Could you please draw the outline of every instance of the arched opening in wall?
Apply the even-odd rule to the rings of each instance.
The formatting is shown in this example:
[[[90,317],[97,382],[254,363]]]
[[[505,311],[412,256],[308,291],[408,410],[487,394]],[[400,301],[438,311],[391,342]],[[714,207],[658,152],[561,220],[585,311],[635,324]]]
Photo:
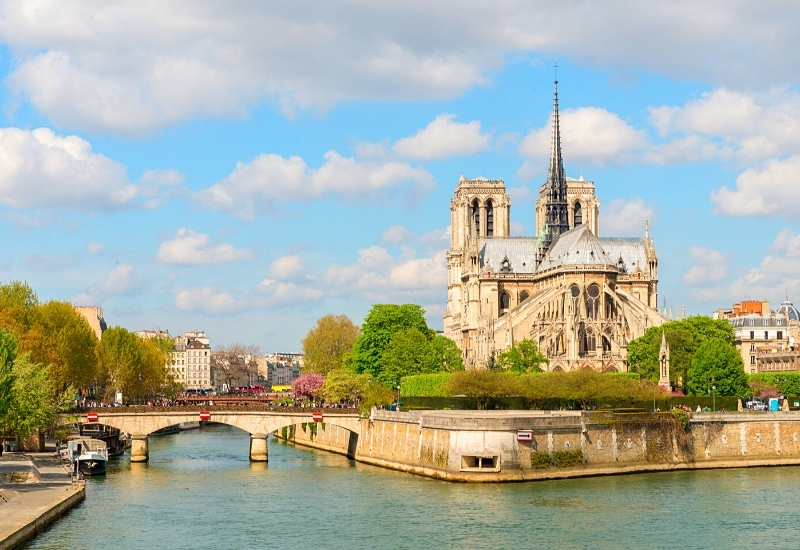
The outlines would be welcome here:
[[[584,330],[580,328],[578,334],[579,354],[584,354],[586,351],[586,334]]]
[[[474,236],[480,236],[480,208],[479,203],[476,198],[472,203],[472,216],[474,231]]]
[[[590,329],[586,331],[586,352],[594,352],[596,349],[596,337],[593,331]]]
[[[573,284],[570,288],[571,301],[573,305],[573,313],[577,313],[579,310],[579,303],[580,289],[577,285]]]
[[[507,292],[503,292],[500,297],[500,315],[505,314],[508,310],[510,306],[510,294]]]
[[[523,302],[529,298],[529,294],[527,291],[523,291],[520,295],[520,303]]]
[[[493,214],[493,204],[491,200],[488,200],[486,204],[486,212],[487,228],[486,232],[487,236],[493,236],[493,221],[494,223]]]
[[[612,348],[610,339],[607,335],[603,335],[602,337],[602,341],[603,351],[605,353],[611,352]]]
[[[616,318],[616,309],[613,297],[609,294],[605,292],[605,317],[608,319],[612,319]]]
[[[552,370],[552,372],[564,372],[563,368],[560,366],[555,366]]]
[[[620,371],[615,367],[616,366],[611,365],[607,365],[603,367],[602,372],[607,373],[615,373]]]
[[[576,202],[574,206],[573,212],[574,226],[575,227],[582,225],[583,221],[582,214],[582,206],[580,202]]]
[[[600,290],[598,284],[592,284],[587,288],[586,295],[586,305],[587,317],[591,319],[597,318],[599,313],[599,300]]]

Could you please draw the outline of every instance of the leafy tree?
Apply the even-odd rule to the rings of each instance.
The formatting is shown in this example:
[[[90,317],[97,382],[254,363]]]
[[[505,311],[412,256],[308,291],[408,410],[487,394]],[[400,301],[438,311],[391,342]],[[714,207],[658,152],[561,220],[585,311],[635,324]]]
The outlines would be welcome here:
[[[793,371],[786,371],[782,372],[765,372],[748,375],[749,384],[751,388],[773,387],[777,388],[778,392],[786,396],[790,396],[795,397],[800,396],[800,373]]]
[[[111,327],[104,332],[98,349],[99,365],[99,370],[105,385],[105,393],[107,397],[112,395],[117,391],[122,391],[124,396],[139,389],[139,375],[144,361],[142,348],[139,338],[133,333],[121,327]]]
[[[345,354],[351,350],[360,333],[358,327],[345,315],[326,315],[317,320],[315,327],[310,330],[302,341],[302,349],[304,357],[304,371],[326,375],[333,370],[341,368]]]
[[[39,303],[37,295],[26,282],[13,281],[4,285],[0,285],[0,329],[6,329],[14,333],[18,340],[20,353],[30,352],[34,361],[42,361],[41,352],[41,346],[44,339],[44,330],[39,309]]]
[[[393,403],[396,395],[392,389],[374,380],[368,379],[366,383],[362,386],[360,406],[360,412],[362,416],[369,414],[373,406],[380,407]]]
[[[452,373],[444,372],[439,373],[425,374],[403,377],[401,381],[402,391],[402,395],[408,397],[436,397],[434,396],[443,397],[448,395],[443,389],[443,385],[450,377]]]
[[[453,340],[437,333],[430,341],[428,347],[428,351],[424,360],[423,372],[428,373],[451,372],[460,371],[464,370],[464,366],[461,351]]]
[[[302,375],[292,382],[292,392],[295,398],[301,398],[310,399],[316,396],[317,392],[323,385],[325,381],[325,377],[319,374],[313,373]]]
[[[427,326],[424,316],[424,311],[419,305],[411,304],[396,305],[392,304],[375,304],[367,315],[361,330],[362,334],[357,339],[350,356],[347,360],[357,374],[370,373],[375,380],[380,379],[384,367],[383,354],[396,333],[408,329],[415,329],[431,338],[434,334]]]
[[[15,381],[15,374],[13,370],[14,361],[16,357],[18,344],[16,337],[9,331],[2,329],[0,332],[0,419],[3,419],[7,413],[13,397],[13,388]]]
[[[505,397],[513,395],[519,395],[521,391],[520,377],[512,374],[485,370],[471,370],[453,373],[443,386],[444,391],[451,395],[462,395],[476,399],[478,410],[483,410],[488,400],[492,398]]]
[[[429,355],[429,343],[425,334],[414,327],[400,331],[394,334],[389,344],[384,351],[382,358],[383,367],[379,375],[379,381],[393,387],[397,386],[403,376],[421,374],[425,372]]]
[[[715,395],[744,397],[749,394],[748,383],[740,353],[732,346],[722,339],[710,339],[699,346],[693,357],[691,367],[688,374],[688,380],[687,387],[691,396],[708,395],[711,386],[716,386]]]
[[[81,387],[89,385],[97,376],[98,355],[97,357],[98,339],[86,320],[68,302],[50,301],[39,307],[44,330],[44,337],[40,359],[45,364],[50,365],[50,375],[58,389],[62,390],[70,385]]]
[[[367,381],[366,375],[357,375],[352,372],[342,368],[329,371],[322,386],[318,393],[328,402],[334,403],[343,402],[353,402],[361,395],[363,388]]]
[[[541,365],[549,362],[545,355],[540,351],[536,343],[529,339],[525,339],[514,343],[512,347],[499,354],[497,361],[504,370],[520,373],[537,372],[542,372]]]

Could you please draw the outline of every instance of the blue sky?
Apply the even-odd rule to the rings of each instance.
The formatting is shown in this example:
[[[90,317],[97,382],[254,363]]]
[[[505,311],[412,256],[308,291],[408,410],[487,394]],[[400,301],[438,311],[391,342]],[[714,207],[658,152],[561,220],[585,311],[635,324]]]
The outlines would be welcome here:
[[[703,314],[748,297],[777,303],[800,294],[800,183],[800,123],[798,8],[791,3],[615,1],[601,3],[484,2],[323,3],[101,2],[63,1],[0,2],[0,100],[0,227],[5,243],[0,262],[2,280],[27,280],[42,298],[103,306],[107,323],[133,329],[206,330],[215,345],[241,341],[272,351],[294,351],[317,318],[327,313],[345,313],[359,323],[374,302],[418,302],[427,309],[431,326],[441,328],[446,289],[444,253],[448,246],[449,202],[460,175],[503,178],[512,197],[512,234],[532,235],[535,197],[547,174],[554,65],[557,59],[565,166],[568,175],[594,181],[601,204],[600,236],[641,236],[647,219],[660,256],[660,293],[669,306]]]

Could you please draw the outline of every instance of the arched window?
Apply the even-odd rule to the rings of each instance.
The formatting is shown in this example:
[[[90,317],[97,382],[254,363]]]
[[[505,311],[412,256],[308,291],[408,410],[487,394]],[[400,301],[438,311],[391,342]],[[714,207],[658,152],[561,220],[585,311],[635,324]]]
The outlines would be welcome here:
[[[493,236],[493,205],[491,200],[488,200],[486,206],[486,212],[487,228],[486,232],[487,236]]]
[[[604,352],[610,352],[612,348],[611,345],[610,339],[607,335],[603,335],[602,339],[603,349]]]
[[[501,312],[504,312],[508,310],[510,306],[510,294],[507,292],[503,292],[500,297],[500,308]]]
[[[523,291],[520,295],[520,302],[522,302],[529,298],[529,294],[527,291]]]
[[[480,208],[477,199],[472,202],[472,217],[474,225],[475,235],[478,236],[480,235]]]
[[[586,333],[586,351],[591,352],[595,351],[596,347],[596,338],[592,330],[590,328]]]
[[[576,202],[574,206],[574,227],[576,227],[583,223],[582,218],[582,207],[580,202]]]
[[[592,284],[587,288],[586,295],[586,305],[587,317],[591,319],[597,318],[599,313],[599,300],[600,290],[598,285]]]
[[[586,339],[586,334],[584,330],[580,328],[578,333],[579,353],[582,354],[586,352],[586,348],[587,344]]]

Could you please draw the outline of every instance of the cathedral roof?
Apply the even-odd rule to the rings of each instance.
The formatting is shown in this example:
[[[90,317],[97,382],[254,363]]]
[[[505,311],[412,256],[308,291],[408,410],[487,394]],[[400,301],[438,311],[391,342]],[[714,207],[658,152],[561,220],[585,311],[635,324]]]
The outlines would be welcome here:
[[[537,253],[537,240],[533,238],[488,238],[479,240],[480,257],[481,269],[489,265],[495,273],[501,270],[504,259],[508,258],[509,268],[515,273],[534,273]]]
[[[648,272],[648,263],[644,240],[640,238],[599,238],[600,243],[607,256],[611,259],[613,264],[618,264],[620,258],[622,258],[625,272],[630,273],[635,273],[639,268],[643,272]]]
[[[591,231],[587,225],[580,225],[560,235],[545,256],[539,267],[539,271],[543,271],[557,267],[571,265],[613,265],[617,263],[616,259],[611,259],[606,253],[600,241]]]

